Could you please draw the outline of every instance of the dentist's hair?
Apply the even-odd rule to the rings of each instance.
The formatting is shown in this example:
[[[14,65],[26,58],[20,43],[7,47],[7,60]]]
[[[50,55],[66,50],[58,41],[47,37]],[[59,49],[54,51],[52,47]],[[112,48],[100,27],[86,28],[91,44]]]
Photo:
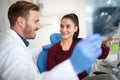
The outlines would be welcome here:
[[[27,20],[29,16],[29,11],[32,10],[39,11],[39,7],[36,5],[32,3],[25,1],[17,1],[17,2],[13,4],[9,7],[8,14],[8,18],[10,22],[10,26],[14,26],[15,23],[18,17],[20,16],[26,19]]]

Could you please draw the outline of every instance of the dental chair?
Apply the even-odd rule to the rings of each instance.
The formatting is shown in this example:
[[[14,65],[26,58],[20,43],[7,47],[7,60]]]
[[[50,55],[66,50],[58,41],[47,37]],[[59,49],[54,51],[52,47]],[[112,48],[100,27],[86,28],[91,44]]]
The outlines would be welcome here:
[[[116,76],[112,74],[100,74],[102,75],[98,75],[88,76],[82,80],[118,80]]]
[[[61,41],[62,37],[61,37],[60,33],[54,33],[50,35],[50,40],[51,44],[46,45],[42,46],[42,50],[39,55],[37,59],[37,65],[38,69],[40,72],[41,73],[45,71],[46,71],[47,60],[47,56],[49,48],[58,42]]]

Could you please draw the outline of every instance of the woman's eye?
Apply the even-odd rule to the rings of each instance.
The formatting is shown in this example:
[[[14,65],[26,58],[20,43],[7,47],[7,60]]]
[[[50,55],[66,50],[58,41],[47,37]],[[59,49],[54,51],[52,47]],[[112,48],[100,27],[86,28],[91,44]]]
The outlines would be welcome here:
[[[63,28],[63,25],[60,25],[60,28]]]
[[[67,25],[66,28],[70,28],[70,25]]]

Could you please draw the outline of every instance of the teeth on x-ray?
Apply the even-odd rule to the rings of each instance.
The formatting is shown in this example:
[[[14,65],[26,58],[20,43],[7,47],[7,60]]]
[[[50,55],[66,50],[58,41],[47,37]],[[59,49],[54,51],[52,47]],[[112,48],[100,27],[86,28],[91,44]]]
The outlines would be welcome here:
[[[120,7],[103,7],[99,8],[96,10],[95,11],[93,14],[93,33],[97,33],[101,34],[101,35],[106,37],[110,37],[117,33],[118,33],[118,31],[120,27],[119,28],[120,24],[119,26],[120,18]]]

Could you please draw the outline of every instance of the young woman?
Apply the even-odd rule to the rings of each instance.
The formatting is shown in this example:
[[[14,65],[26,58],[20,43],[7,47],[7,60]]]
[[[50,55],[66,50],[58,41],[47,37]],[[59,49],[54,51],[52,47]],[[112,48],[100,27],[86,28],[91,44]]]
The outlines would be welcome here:
[[[58,64],[62,62],[70,57],[75,46],[78,41],[82,40],[82,38],[78,38],[79,32],[79,21],[77,15],[73,13],[69,14],[68,14],[62,17],[60,27],[60,31],[62,38],[62,40],[50,48],[48,53],[47,64],[47,70],[50,70],[51,69]],[[103,52],[100,58],[104,59],[105,58],[106,58],[109,52],[109,47],[108,47],[104,45],[101,46],[101,47],[103,50]],[[80,74],[78,74],[78,76],[80,80],[87,76],[89,73],[87,70],[85,71]]]

